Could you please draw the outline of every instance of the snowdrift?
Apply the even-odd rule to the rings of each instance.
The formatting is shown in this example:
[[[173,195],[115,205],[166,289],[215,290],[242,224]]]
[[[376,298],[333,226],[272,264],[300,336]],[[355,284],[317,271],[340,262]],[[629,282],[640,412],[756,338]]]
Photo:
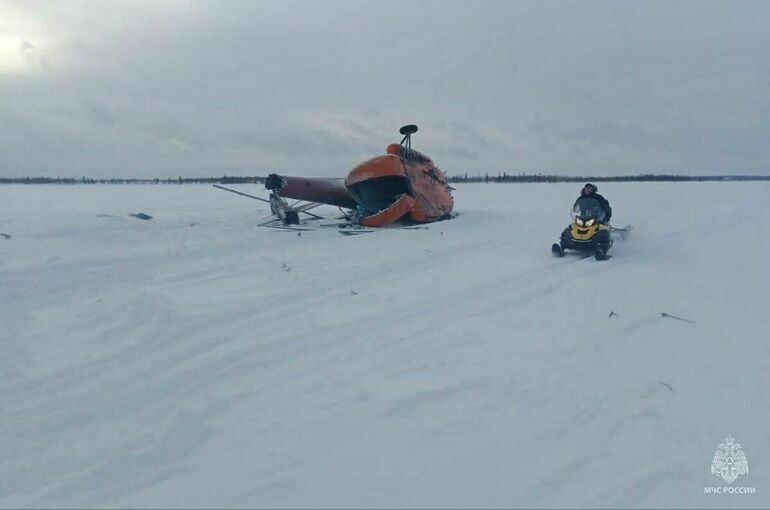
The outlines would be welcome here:
[[[298,234],[254,227],[267,209],[205,186],[0,186],[0,230],[11,236],[0,243],[0,507],[766,507],[770,506],[770,350],[769,189],[768,183],[604,183],[600,190],[613,204],[615,222],[634,225],[633,236],[615,244],[611,261],[551,257],[550,246],[567,223],[579,185],[460,185],[454,195],[458,218],[417,230],[391,230],[346,238],[330,228]],[[716,447],[730,433],[742,444],[750,471],[733,484],[757,487],[755,495],[705,495],[704,486],[727,485],[709,471]],[[144,222],[127,215],[138,210],[154,217]]]

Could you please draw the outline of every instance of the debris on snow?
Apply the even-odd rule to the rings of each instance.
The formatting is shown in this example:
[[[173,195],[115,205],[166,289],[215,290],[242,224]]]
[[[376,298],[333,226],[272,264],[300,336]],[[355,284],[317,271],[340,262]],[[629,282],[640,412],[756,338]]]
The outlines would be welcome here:
[[[690,323],[694,323],[696,322],[692,320],[679,317],[662,312],[661,315],[662,318],[670,318],[681,321]]]

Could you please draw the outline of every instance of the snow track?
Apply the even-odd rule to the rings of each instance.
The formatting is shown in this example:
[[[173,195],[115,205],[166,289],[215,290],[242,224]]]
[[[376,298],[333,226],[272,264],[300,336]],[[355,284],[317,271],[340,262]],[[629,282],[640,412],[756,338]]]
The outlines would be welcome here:
[[[601,192],[612,201],[616,221],[635,225],[627,241],[616,241],[609,262],[577,257],[552,258],[548,249],[565,225],[578,185],[463,185],[455,192],[459,217],[418,230],[393,230],[348,238],[328,229],[294,235],[254,227],[266,211],[257,204],[201,186],[0,186],[0,230],[13,236],[0,242],[0,507],[384,507],[630,506],[635,507],[768,507],[770,490],[770,345],[768,341],[770,296],[767,183],[678,183],[674,184],[603,184]],[[730,433],[743,445],[751,470],[739,483],[758,487],[754,496],[704,496],[703,486],[722,484],[709,471],[714,449]],[[149,222],[126,216],[142,211],[155,217]],[[694,321],[690,323],[660,317],[661,311]]]

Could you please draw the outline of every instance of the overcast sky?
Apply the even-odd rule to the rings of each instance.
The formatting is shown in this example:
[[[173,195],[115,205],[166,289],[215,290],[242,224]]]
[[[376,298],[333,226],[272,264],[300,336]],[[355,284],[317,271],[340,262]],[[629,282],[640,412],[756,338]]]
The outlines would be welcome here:
[[[446,173],[523,172],[597,175],[646,172],[770,174],[770,2],[632,2],[308,1],[63,1],[49,2],[0,0],[0,177],[39,176],[147,177],[287,174],[342,177],[360,161],[382,153],[388,143],[399,141],[398,128],[407,122],[420,125],[412,145],[430,155]]]

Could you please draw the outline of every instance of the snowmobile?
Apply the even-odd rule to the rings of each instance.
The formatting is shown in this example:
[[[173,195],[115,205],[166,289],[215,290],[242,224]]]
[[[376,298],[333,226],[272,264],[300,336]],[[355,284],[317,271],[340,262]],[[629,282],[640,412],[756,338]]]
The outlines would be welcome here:
[[[573,222],[562,232],[559,243],[552,244],[552,255],[563,258],[566,250],[573,250],[594,255],[596,260],[605,260],[610,257],[606,255],[613,243],[612,234],[613,229],[605,219],[605,213],[597,200],[585,196],[579,198],[572,209]]]

